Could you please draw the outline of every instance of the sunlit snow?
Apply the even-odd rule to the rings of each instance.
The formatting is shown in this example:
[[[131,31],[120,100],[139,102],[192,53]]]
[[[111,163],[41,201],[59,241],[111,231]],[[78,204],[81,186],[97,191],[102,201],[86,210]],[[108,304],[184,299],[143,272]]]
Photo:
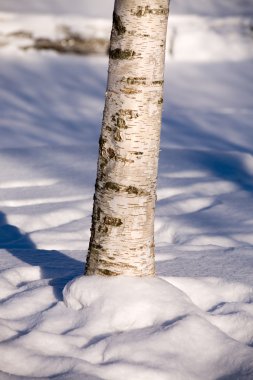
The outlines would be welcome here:
[[[52,51],[22,51],[20,40],[14,36],[6,38],[8,34],[26,29],[39,37],[56,37],[62,32],[59,26],[66,25],[78,33],[108,38],[113,1],[2,0],[0,6],[0,244],[0,379],[33,379],[186,380],[253,380],[253,254],[253,60],[253,0],[222,0],[172,1],[166,62],[163,125],[161,141],[155,226],[156,238],[156,278],[110,278],[84,277],[83,273],[89,238],[98,145],[105,91],[108,58],[104,56],[86,56],[60,55]]]

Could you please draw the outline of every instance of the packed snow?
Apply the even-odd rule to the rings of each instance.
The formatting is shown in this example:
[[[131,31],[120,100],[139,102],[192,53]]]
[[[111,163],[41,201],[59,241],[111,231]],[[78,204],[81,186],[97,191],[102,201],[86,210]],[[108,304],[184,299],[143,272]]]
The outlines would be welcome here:
[[[53,51],[21,50],[23,43],[14,32],[30,31],[34,36],[56,38],[62,34],[62,24],[85,36],[94,35],[108,39],[113,2],[108,0],[101,3],[97,1],[2,0],[0,4],[0,42],[11,34],[0,49],[0,271],[0,379],[39,379],[177,380],[253,380],[253,131],[253,66],[252,1],[204,0],[172,1],[166,65],[165,96],[155,224],[157,278],[115,278],[83,277],[83,271],[89,238],[98,144],[107,74],[107,56],[60,55]]]

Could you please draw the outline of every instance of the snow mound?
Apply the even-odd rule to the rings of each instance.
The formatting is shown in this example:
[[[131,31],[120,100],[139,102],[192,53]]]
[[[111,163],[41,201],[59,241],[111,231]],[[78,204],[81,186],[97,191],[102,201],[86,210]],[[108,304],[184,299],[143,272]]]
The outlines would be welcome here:
[[[109,363],[106,378],[115,379],[127,378],[150,379],[154,378],[161,379],[171,378],[184,379],[213,379],[228,374],[236,373],[239,379],[251,379],[253,374],[253,351],[251,347],[253,339],[252,289],[242,284],[230,283],[213,278],[198,279],[170,278],[171,283],[159,278],[137,278],[125,277],[107,278],[96,276],[86,277],[82,276],[67,284],[64,290],[64,302],[67,307],[83,314],[84,318],[77,330],[92,337],[86,347],[86,358],[90,360],[101,356],[104,363]]]
[[[78,277],[64,285],[64,303],[55,290],[58,281],[51,281],[47,273],[39,267],[26,266],[18,266],[0,273],[1,294],[0,307],[0,353],[1,357],[0,372],[0,379],[25,377],[34,378],[76,379],[82,378],[120,380],[128,379],[149,380],[184,379],[195,380],[232,379],[249,380],[253,378],[253,308],[252,288],[242,284],[232,283],[216,278],[185,278],[181,277],[149,278],[116,277],[108,278],[96,276]]]
[[[225,281],[219,278],[211,277],[207,277],[199,279],[193,278],[186,278],[184,277],[180,278],[171,277],[167,279],[167,280],[182,291],[187,293],[188,295],[197,306],[204,310],[210,310],[214,309],[216,305],[220,305],[225,302],[236,302],[253,303],[253,291],[252,287],[246,285],[241,283],[235,282],[230,281],[230,282]]]
[[[104,333],[110,331],[126,331],[132,329],[142,328],[177,319],[186,314],[197,312],[197,309],[186,295],[176,287],[161,279],[157,278],[153,278],[113,277],[81,276],[67,284],[63,292],[64,296],[64,301],[67,306],[75,310],[84,309],[86,317],[86,327],[91,330],[97,333]],[[99,314],[103,318],[98,318]]]

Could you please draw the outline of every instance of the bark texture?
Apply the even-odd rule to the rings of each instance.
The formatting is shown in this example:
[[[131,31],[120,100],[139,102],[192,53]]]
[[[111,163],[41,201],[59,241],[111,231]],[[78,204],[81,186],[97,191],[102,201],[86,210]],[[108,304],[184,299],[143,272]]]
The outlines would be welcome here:
[[[168,0],[116,0],[113,15],[113,24],[110,45],[108,79],[101,135],[99,143],[99,154],[92,220],[91,235],[85,273],[89,275],[97,274],[104,275],[126,275],[147,276],[154,275],[155,271],[154,250],[154,215],[156,196],[156,186],[163,96],[164,66],[165,49],[168,13]]]

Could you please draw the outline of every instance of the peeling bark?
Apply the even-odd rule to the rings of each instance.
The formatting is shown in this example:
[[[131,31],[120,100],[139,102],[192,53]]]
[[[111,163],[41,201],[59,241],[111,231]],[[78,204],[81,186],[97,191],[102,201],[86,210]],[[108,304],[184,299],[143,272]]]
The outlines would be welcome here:
[[[155,274],[154,251],[154,213],[156,197],[156,185],[163,97],[165,43],[167,27],[168,9],[168,0],[116,0],[114,9],[113,22],[110,45],[108,79],[101,135],[99,143],[99,154],[92,220],[91,235],[85,272],[88,275],[98,274],[107,276],[123,274],[125,275],[150,276]]]

